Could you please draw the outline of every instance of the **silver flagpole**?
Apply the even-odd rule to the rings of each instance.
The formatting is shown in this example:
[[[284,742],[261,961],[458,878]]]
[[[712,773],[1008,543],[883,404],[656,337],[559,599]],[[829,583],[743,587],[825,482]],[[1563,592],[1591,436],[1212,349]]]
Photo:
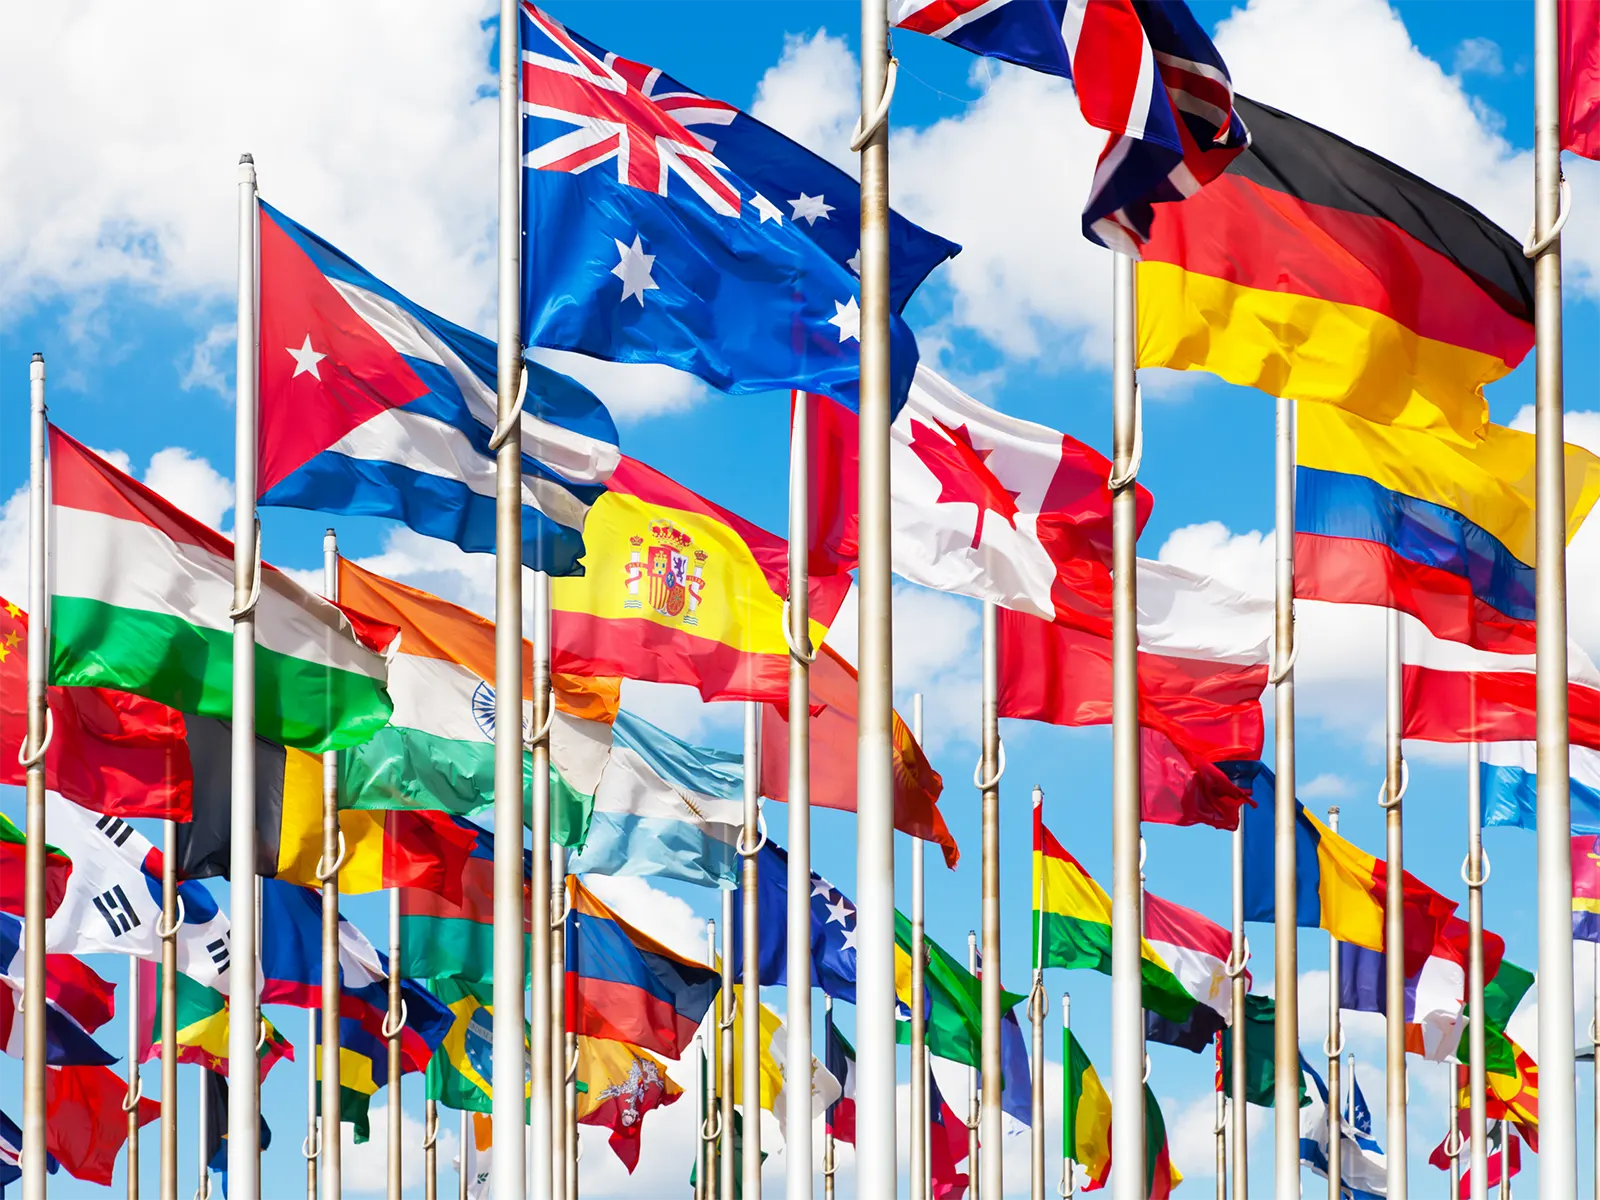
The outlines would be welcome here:
[[[1469,850],[1462,874],[1469,888],[1468,907],[1469,935],[1468,1000],[1471,1016],[1467,1031],[1469,1066],[1470,1177],[1472,1200],[1487,1200],[1486,1033],[1483,1018],[1485,980],[1484,976],[1482,886],[1486,879],[1482,840],[1480,750],[1477,741],[1469,745],[1468,772],[1468,808]]]
[[[194,1200],[211,1200],[211,1186],[207,1146],[209,1140],[210,1112],[205,1072],[210,1068],[201,1067],[202,1073],[199,1079],[197,1103],[198,1115],[198,1183]]]
[[[1450,1163],[1449,1176],[1449,1196],[1454,1200],[1459,1197],[1461,1177],[1461,1139],[1459,1129],[1460,1106],[1459,1101],[1459,1084],[1457,1066],[1453,1061],[1446,1061],[1449,1076],[1447,1106],[1449,1124],[1445,1138],[1445,1144]]]
[[[551,991],[550,1047],[551,1129],[552,1147],[551,1200],[565,1200],[571,1165],[566,1156],[566,1091],[567,1057],[565,1052],[564,919],[557,919],[564,911],[567,851],[565,847],[553,844],[548,848],[551,861],[550,918],[550,953],[547,960]]]
[[[475,1137],[475,1133],[472,1129],[469,1115],[466,1110],[462,1110],[459,1115],[458,1154],[458,1200],[468,1200],[469,1172],[469,1155],[475,1148],[475,1143],[469,1144],[469,1138]]]
[[[1388,609],[1386,625],[1386,778],[1380,804],[1385,809],[1387,858],[1384,920],[1386,1037],[1386,1123],[1389,1151],[1386,1157],[1387,1200],[1406,1200],[1408,1192],[1407,1120],[1406,1107],[1408,1095],[1405,1040],[1404,897],[1402,802],[1405,788],[1405,768],[1402,751],[1403,703],[1400,613],[1395,609]]]
[[[824,1142],[824,1200],[834,1200],[835,1195],[836,1151],[835,1140],[831,1129],[825,1127]],[[831,1033],[833,1021],[832,1011],[833,1001],[831,996],[824,995],[825,1024]]]
[[[1216,1200],[1227,1200],[1227,1107],[1226,1090],[1222,1085],[1219,1062],[1219,1077],[1217,1081],[1215,1104],[1216,1109],[1214,1126],[1215,1146]]]
[[[718,1027],[720,1004],[714,1000],[708,1029],[703,1031],[701,1039],[702,1063],[700,1073],[701,1108],[699,1130],[699,1147],[696,1200],[716,1200],[716,1146],[719,1133],[720,1115],[717,1110],[717,1095],[715,1069],[717,1057],[715,1047],[720,1038]],[[706,923],[707,933],[707,967],[717,967],[717,922],[709,919]]]
[[[127,996],[127,1090],[123,1105],[127,1120],[126,1184],[128,1200],[138,1200],[140,1192],[140,1161],[139,1110],[142,1093],[139,1058],[139,1032],[140,988],[139,971],[141,959],[129,955],[129,984]]]
[[[532,746],[531,853],[531,988],[526,982],[523,936],[523,841],[524,785],[522,603],[521,437],[517,400],[521,383],[520,302],[521,181],[519,4],[514,0],[500,0],[497,376],[497,460],[496,515],[495,792],[494,909],[494,1009],[503,1019],[494,1022],[492,1044],[493,1077],[502,1081],[532,1078],[528,1108],[515,1087],[496,1088],[492,1103],[492,1194],[499,1200],[523,1200],[530,1176],[547,1199],[551,1170],[549,1059],[549,869],[548,742],[539,735]],[[534,580],[532,729],[542,733],[549,703],[549,580],[540,573]],[[524,1013],[531,997],[530,1053],[525,1061],[523,1030],[505,1015]]]
[[[1231,836],[1232,864],[1232,937],[1227,973],[1230,979],[1233,1036],[1230,1047],[1229,1076],[1232,1173],[1230,1195],[1233,1200],[1248,1200],[1247,1057],[1245,1016],[1247,984],[1245,977],[1248,954],[1244,923],[1244,867],[1242,816]]]
[[[321,1092],[322,1128],[332,1132],[320,1140],[322,1200],[340,1200],[342,1189],[342,1155],[340,1114],[342,1069],[340,1017],[341,997],[339,951],[339,873],[344,857],[338,810],[338,752],[323,753],[322,848],[316,874],[321,884],[321,977],[320,1006],[323,1050]],[[333,528],[324,531],[324,597],[337,602],[339,558],[337,536]]]
[[[719,1096],[720,1132],[718,1183],[718,1200],[734,1200],[738,1166],[735,1159],[734,1118],[734,1026],[736,1019],[734,987],[735,977],[735,954],[731,935],[734,907],[732,890],[723,890],[721,897],[721,977],[718,1004],[719,1018],[717,1030],[717,1072]]]
[[[161,986],[161,1085],[160,1200],[177,1200],[178,1179],[177,1078],[178,1055],[177,1042],[177,935],[182,922],[177,893],[177,834],[175,821],[163,820],[162,917],[157,931],[161,938],[162,981]]]
[[[760,993],[759,876],[758,857],[761,820],[759,775],[760,771],[759,704],[747,701],[744,706],[744,734],[743,829],[738,843],[742,862],[742,940],[741,951],[742,985],[740,1089],[742,1100],[740,1190],[741,1200],[761,1200],[760,1112]],[[809,898],[809,875],[805,887],[805,897]],[[802,978],[809,978],[809,960]],[[796,723],[791,711],[791,727]],[[809,720],[809,705],[804,719]]]
[[[982,827],[982,899],[981,912],[983,960],[989,965],[981,977],[981,1082],[982,1092],[980,1142],[993,1149],[981,1161],[982,1176],[981,1197],[998,1199],[1004,1195],[1001,1112],[1002,1073],[1000,1040],[1001,998],[999,784],[1002,773],[1001,746],[998,725],[998,609],[992,601],[984,601],[982,612],[982,652],[981,757],[975,781],[981,793]]]
[[[1029,998],[1028,1013],[1032,1025],[1030,1150],[1031,1154],[1030,1168],[1031,1200],[1045,1200],[1045,1143],[1046,1109],[1044,1093],[1044,1027],[1048,1009],[1048,1002],[1043,980],[1041,939],[1036,936],[1034,940],[1033,980]],[[1031,795],[1035,812],[1042,809],[1043,789],[1036,784]],[[1033,899],[1035,910],[1039,909],[1040,896],[1036,893]]]
[[[1066,1044],[1070,1028],[1070,993],[1062,992],[1063,1065],[1064,1073],[1063,1120],[1064,1124],[1069,1120],[1072,1108],[1071,1090],[1073,1086],[1073,1081],[1067,1069],[1069,1065],[1066,1059]],[[1063,1154],[1061,1182],[1057,1190],[1059,1196],[1066,1200],[1070,1200],[1076,1190],[1075,1163],[1071,1157]]]
[[[238,186],[239,209],[237,354],[236,367],[235,522],[231,751],[230,907],[231,933],[228,1144],[230,1149],[230,1193],[234,1200],[260,1200],[259,1092],[256,1054],[259,1012],[254,972],[258,957],[256,861],[255,610],[261,587],[259,532],[256,510],[256,473],[258,397],[257,256],[258,241],[256,172],[249,154],[241,157]]]
[[[1567,630],[1565,501],[1560,229],[1571,201],[1560,169],[1558,0],[1537,0],[1535,7],[1535,241],[1525,252],[1534,258],[1536,347],[1536,507],[1538,572],[1536,577],[1538,926],[1540,999],[1538,1015],[1540,1194],[1547,1199],[1577,1195],[1574,978],[1570,904],[1572,892]]]
[[[1511,1190],[1510,1157],[1509,1144],[1516,1136],[1514,1128],[1509,1122],[1501,1121],[1501,1151],[1502,1159],[1499,1192],[1501,1200],[1511,1200]],[[1545,1197],[1551,1194],[1545,1191]]]
[[[1294,668],[1295,643],[1293,534],[1295,521],[1295,402],[1279,397],[1276,402],[1275,507],[1275,629],[1272,672],[1275,706],[1275,904],[1274,949],[1275,983],[1274,1103],[1275,1197],[1297,1196],[1300,1177],[1299,1152],[1298,1091],[1300,1084],[1298,1030],[1297,901]]]
[[[981,1145],[979,1132],[981,1115],[980,1076],[978,1068],[969,1066],[968,1075],[968,1171],[969,1181],[980,1180]],[[978,967],[978,954],[976,932],[968,930],[968,968],[970,973],[976,974]],[[974,1200],[982,1196],[981,1186],[973,1185]]]
[[[924,839],[913,837],[911,841],[912,897],[909,1117],[911,1125],[909,1143],[911,1200],[930,1200],[930,1159],[926,1037],[925,852]],[[913,735],[920,747],[923,737],[923,694],[913,695]]]
[[[425,1101],[424,1136],[423,1145],[425,1160],[424,1182],[425,1200],[438,1200],[437,1145],[439,1126],[439,1118],[436,1100],[430,1098]]]
[[[386,1113],[387,1118],[386,1175],[388,1200],[402,1200],[402,1153],[403,1129],[401,1037],[406,1021],[401,985],[400,961],[401,951],[400,936],[399,889],[391,888],[388,892],[388,954],[389,958],[388,1011],[383,1028],[386,1038],[389,1098]]]
[[[24,1200],[44,1200],[46,1193],[46,960],[45,949],[46,787],[44,758],[50,738],[46,692],[49,620],[46,572],[46,440],[45,363],[42,354],[34,353],[30,365],[30,463],[28,573],[27,752],[24,758],[26,790],[24,980],[23,1144],[20,1164]]]
[[[306,1163],[306,1184],[308,1200],[318,1200],[318,1177],[319,1131],[317,1111],[320,1049],[318,1045],[317,1032],[319,1013],[316,1008],[307,1008],[306,1075],[307,1131],[301,1150]]]
[[[1600,945],[1592,954],[1592,1017],[1590,1027],[1592,1055],[1592,1093],[1594,1124],[1594,1200],[1600,1200]]]
[[[1342,1200],[1342,1124],[1340,1067],[1345,1045],[1340,1001],[1341,983],[1340,943],[1329,934],[1329,1030],[1324,1048],[1327,1057],[1329,1104],[1328,1200]],[[1328,826],[1331,831],[1338,832],[1340,810],[1336,805],[1328,809]]]
[[[894,881],[892,721],[893,709],[891,544],[889,457],[890,405],[890,296],[888,218],[888,111],[895,77],[888,49],[888,0],[861,0],[861,116],[851,148],[860,151],[861,210],[860,231],[861,320],[860,338],[859,447],[857,947],[857,1195],[888,1198],[897,1191]]]
[[[1112,1108],[1119,1116],[1112,1129],[1113,1200],[1144,1200],[1144,1035],[1141,981],[1140,825],[1141,801],[1140,732],[1138,718],[1136,562],[1139,423],[1135,370],[1135,275],[1133,259],[1118,253],[1113,259],[1113,570],[1112,1005]]]
[[[786,1060],[789,1072],[800,1071],[808,1081],[812,1055],[811,932],[811,824],[809,790],[809,670],[812,654],[809,632],[809,406],[805,393],[793,392],[789,473],[788,620],[785,630],[790,652],[788,684],[788,855]],[[784,1093],[786,1126],[793,1134],[785,1145],[787,1200],[811,1200],[813,1189],[811,1086],[786,1086]],[[758,746],[760,713],[756,710]]]

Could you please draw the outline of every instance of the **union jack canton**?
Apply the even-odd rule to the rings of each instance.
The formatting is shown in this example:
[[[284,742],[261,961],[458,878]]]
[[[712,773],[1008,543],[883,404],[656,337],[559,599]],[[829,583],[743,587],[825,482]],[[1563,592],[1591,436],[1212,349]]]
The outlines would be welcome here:
[[[1073,80],[1084,119],[1111,134],[1101,155],[1083,216],[1083,231],[1090,240],[1136,257],[1151,228],[1154,203],[1183,200],[1219,174],[1249,143],[1249,133],[1234,110],[1231,78],[1216,48],[1182,0],[893,0],[895,27],[937,37],[981,55]]]

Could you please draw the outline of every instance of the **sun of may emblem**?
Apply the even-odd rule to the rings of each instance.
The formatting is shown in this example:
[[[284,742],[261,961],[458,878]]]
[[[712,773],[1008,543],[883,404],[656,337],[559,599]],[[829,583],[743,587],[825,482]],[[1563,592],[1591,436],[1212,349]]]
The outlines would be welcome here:
[[[693,535],[664,518],[651,519],[647,536],[636,534],[629,538],[631,550],[624,568],[626,595],[623,608],[643,610],[647,606],[662,617],[689,627],[699,624],[697,612],[706,586],[705,570],[708,558],[706,551],[694,545]]]

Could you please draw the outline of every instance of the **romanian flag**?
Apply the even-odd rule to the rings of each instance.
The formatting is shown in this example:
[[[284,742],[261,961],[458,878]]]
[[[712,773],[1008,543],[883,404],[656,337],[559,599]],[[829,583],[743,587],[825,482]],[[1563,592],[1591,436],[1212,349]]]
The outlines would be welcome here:
[[[1600,837],[1586,835],[1571,838],[1571,858],[1573,883],[1572,922],[1574,939],[1600,943]]]
[[[1413,615],[1438,637],[1497,651],[1534,651],[1535,543],[1534,435],[1491,424],[1483,429],[1482,440],[1471,446],[1410,429],[1379,425],[1331,406],[1307,405],[1300,411],[1296,471],[1295,590],[1299,598],[1397,608]],[[1565,456],[1567,539],[1571,539],[1600,496],[1600,457],[1569,443]]]
[[[787,543],[635,460],[623,457],[585,523],[584,575],[553,580],[553,671],[583,676],[617,676],[697,687],[705,700],[786,701],[789,655],[783,632],[783,599],[787,589]],[[810,581],[811,643],[819,646],[851,583],[848,574],[815,575]]]
[[[24,887],[26,850],[25,834],[7,817],[0,812],[0,912],[23,915],[25,907]],[[47,843],[45,857],[45,917],[53,915],[59,906],[73,871],[71,859],[63,851]]]
[[[1138,269],[1138,365],[1200,370],[1286,398],[1335,404],[1370,420],[1474,440],[1489,418],[1482,387],[1513,370],[1533,345],[1533,269],[1517,240],[1462,201],[1370,152],[1276,109],[1236,96],[1236,109],[1251,131],[1251,145],[1219,176],[1184,203],[1160,205]]]
[[[198,1064],[212,1071],[227,1074],[230,1009],[226,995],[193,979],[180,971],[176,975],[177,1062]],[[141,985],[140,996],[151,1000],[148,1022],[144,1023],[148,1042],[140,1060],[145,1061],[161,1056],[162,990],[160,964],[151,964],[151,987]],[[266,1035],[258,1050],[259,1077],[263,1079],[280,1059],[294,1060],[293,1046],[263,1014]]]
[[[687,1050],[721,984],[717,969],[685,959],[618,917],[574,877],[568,876],[571,904],[566,940],[567,1031],[584,1036],[621,1041],[677,1059]]]
[[[1085,1190],[1095,1190],[1104,1186],[1110,1171],[1111,1157],[1110,1131],[1111,1113],[1110,1099],[1086,1053],[1070,1029],[1063,1029],[1064,1092],[1063,1149],[1065,1157],[1085,1168],[1089,1177]]]
[[[1034,807],[1034,962],[1043,967],[1086,968],[1110,975],[1112,942],[1111,903],[1107,894],[1043,824],[1041,808]],[[1180,1026],[1190,1020],[1197,1001],[1148,941],[1142,938],[1142,985],[1145,1007]]]
[[[665,1065],[644,1050],[616,1041],[578,1037],[577,1079],[582,1086],[577,1094],[576,1121],[610,1129],[609,1145],[631,1175],[636,1167],[640,1154],[643,1117],[651,1110],[675,1103],[684,1090],[667,1076]]]

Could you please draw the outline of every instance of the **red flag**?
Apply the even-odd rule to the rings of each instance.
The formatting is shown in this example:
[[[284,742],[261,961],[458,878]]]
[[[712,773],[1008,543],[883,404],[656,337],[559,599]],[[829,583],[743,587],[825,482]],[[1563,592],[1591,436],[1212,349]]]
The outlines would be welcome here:
[[[25,910],[26,843],[24,833],[5,814],[0,814],[0,912],[22,915]],[[62,900],[73,870],[72,862],[65,853],[47,843],[45,873],[45,917],[53,916]]]
[[[1600,0],[1558,0],[1558,22],[1560,97],[1560,132],[1562,148],[1591,159],[1600,159]]]
[[[811,672],[811,803],[816,806],[855,812],[856,808],[857,675],[853,667],[826,645],[819,648]],[[940,844],[948,867],[955,868],[960,852],[937,805],[944,784],[897,712],[893,722],[894,820],[896,830]],[[780,803],[787,800],[788,766],[788,707],[767,703],[762,710],[761,794]]]
[[[122,1106],[127,1093],[127,1082],[106,1066],[84,1067],[49,1067],[46,1072],[46,1148],[72,1176],[107,1187],[112,1183],[114,1162],[127,1137],[127,1118]],[[139,1125],[144,1125],[160,1117],[160,1103],[149,1099],[139,1100]]]
[[[190,819],[192,782],[182,714],[148,699],[106,689],[52,686],[46,690],[52,728],[45,761],[47,786],[93,811],[127,817],[138,816],[186,821]],[[26,777],[18,756],[26,736],[26,654],[27,614],[18,606],[0,597],[0,783],[23,785]]]
[[[944,1098],[930,1071],[928,1102],[930,1123],[929,1158],[934,1200],[961,1200],[969,1184],[969,1174],[958,1171],[957,1165],[969,1155],[968,1131],[965,1121],[955,1112]]]

